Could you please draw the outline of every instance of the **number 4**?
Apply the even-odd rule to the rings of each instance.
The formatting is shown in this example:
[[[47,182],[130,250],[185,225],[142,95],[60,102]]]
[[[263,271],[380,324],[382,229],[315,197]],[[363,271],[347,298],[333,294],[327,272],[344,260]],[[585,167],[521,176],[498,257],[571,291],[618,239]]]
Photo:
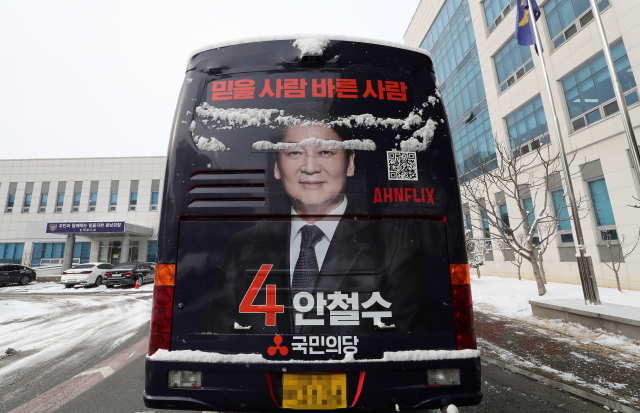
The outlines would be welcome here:
[[[266,305],[254,305],[253,303],[273,265],[262,265],[259,270],[248,290],[240,304],[239,313],[265,313],[265,326],[276,326],[276,313],[284,313],[284,305],[276,305],[276,285],[270,284],[266,286]]]

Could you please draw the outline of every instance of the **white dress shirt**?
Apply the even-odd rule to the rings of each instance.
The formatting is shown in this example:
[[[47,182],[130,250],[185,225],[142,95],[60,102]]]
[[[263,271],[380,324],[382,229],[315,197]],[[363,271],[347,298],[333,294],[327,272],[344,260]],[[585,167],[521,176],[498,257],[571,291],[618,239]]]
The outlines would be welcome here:
[[[329,247],[330,243],[338,225],[341,217],[345,212],[347,205],[347,199],[345,195],[342,203],[321,220],[314,223],[324,234],[320,241],[315,246],[315,251],[319,270],[321,268]],[[290,239],[290,277],[292,282],[295,266],[299,256],[302,236],[300,229],[308,223],[300,218],[292,206],[291,211],[292,217]]]

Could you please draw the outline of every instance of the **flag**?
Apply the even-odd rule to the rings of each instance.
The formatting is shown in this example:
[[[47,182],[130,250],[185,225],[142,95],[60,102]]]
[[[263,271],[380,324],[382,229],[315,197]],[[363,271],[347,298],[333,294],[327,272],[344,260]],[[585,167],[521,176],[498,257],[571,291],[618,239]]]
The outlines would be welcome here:
[[[515,37],[520,45],[525,46],[536,45],[535,40],[530,11],[532,9],[536,21],[538,20],[541,14],[540,10],[535,0],[517,0],[516,26],[515,27]],[[538,53],[537,46],[536,48],[536,53]]]

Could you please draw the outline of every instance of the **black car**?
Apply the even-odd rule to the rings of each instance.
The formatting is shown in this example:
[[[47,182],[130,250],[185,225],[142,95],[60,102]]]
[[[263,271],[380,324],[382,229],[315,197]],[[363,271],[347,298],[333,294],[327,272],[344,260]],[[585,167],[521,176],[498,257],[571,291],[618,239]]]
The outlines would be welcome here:
[[[141,286],[146,282],[153,282],[154,274],[149,264],[138,262],[128,262],[119,264],[105,272],[102,283],[108,288],[112,288],[117,285],[126,285],[131,286],[135,285],[137,280]]]
[[[32,269],[24,266],[13,264],[0,264],[0,285],[11,284],[18,284],[25,285],[36,280],[36,272]]]

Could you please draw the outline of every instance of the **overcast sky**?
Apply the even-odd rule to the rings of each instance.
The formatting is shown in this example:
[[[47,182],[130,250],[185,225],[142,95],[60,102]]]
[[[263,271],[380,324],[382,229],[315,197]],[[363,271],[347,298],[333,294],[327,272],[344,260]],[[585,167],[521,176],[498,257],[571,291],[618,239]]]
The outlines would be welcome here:
[[[294,33],[319,33],[352,35],[400,42],[420,0],[367,0],[277,1],[273,0],[195,1],[56,1],[1,0],[0,5],[0,159],[166,155],[171,124],[188,57],[192,50],[220,41],[248,37]]]

